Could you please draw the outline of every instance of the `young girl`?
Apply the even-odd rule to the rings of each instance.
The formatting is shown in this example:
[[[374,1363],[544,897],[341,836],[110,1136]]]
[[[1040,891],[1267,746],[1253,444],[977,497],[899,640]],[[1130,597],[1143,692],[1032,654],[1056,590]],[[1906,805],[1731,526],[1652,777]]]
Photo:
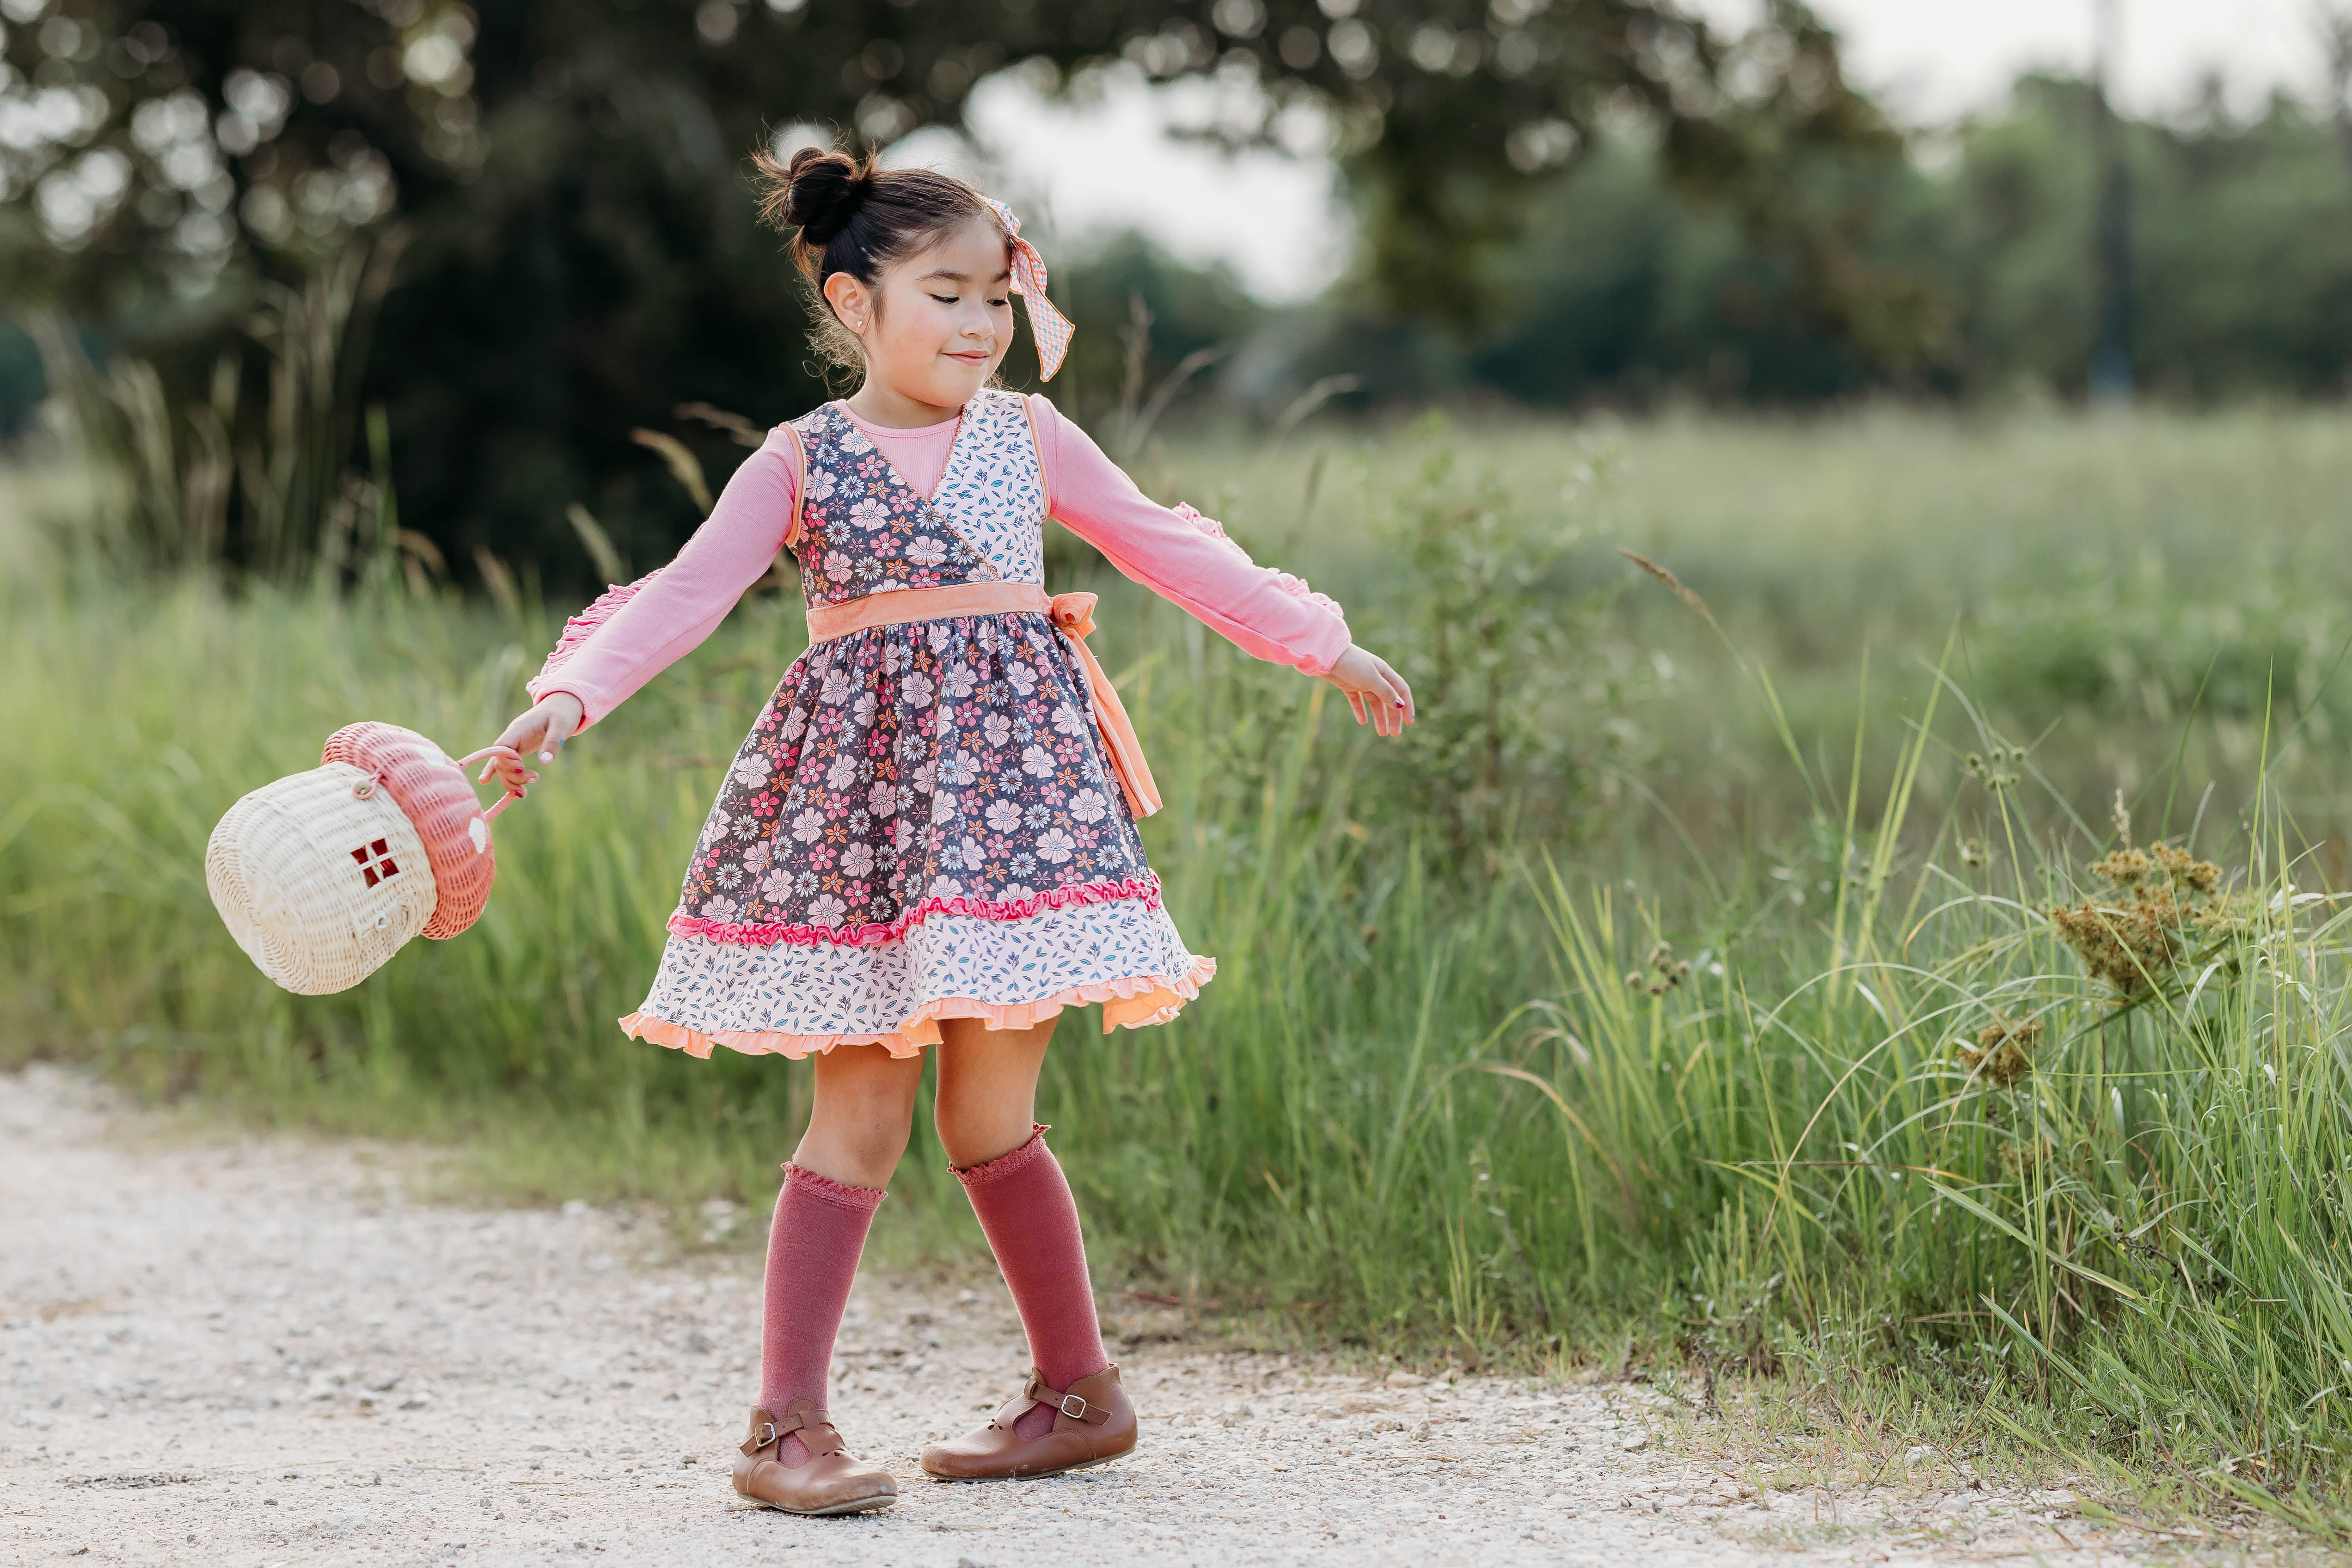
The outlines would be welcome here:
[[[1048,401],[989,386],[1013,332],[1009,292],[1023,292],[1049,378],[1072,330],[1045,297],[1045,269],[1010,211],[950,177],[804,149],[785,168],[761,159],[764,217],[797,230],[793,255],[821,299],[818,335],[863,372],[859,391],[773,430],[672,564],[575,620],[498,743],[496,766],[511,790],[530,782],[524,753],[542,759],[699,643],[785,547],[801,565],[811,640],[751,730],[703,828],[652,992],[625,1030],[705,1058],[714,1047],[816,1059],[813,1118],[785,1172],[767,1259],[761,1397],[733,1476],[740,1493],[804,1515],[867,1511],[896,1500],[892,1475],[846,1453],[827,1403],[831,1351],[870,1220],[908,1142],[925,1045],[937,1047],[936,1131],[1010,1285],[1034,1362],[1023,1389],[982,1428],[921,1455],[929,1476],[958,1480],[1042,1476],[1119,1457],[1136,1443],[1136,1415],[1103,1351],[1072,1193],[1033,1118],[1034,1086],[1057,1016],[1066,1005],[1102,1003],[1106,1030],[1170,1020],[1214,973],[1173,928],[1134,826],[1159,800],[1116,693],[1085,646],[1092,595],[1047,596],[1042,586],[1042,522],[1056,517],[1119,567],[1255,655],[1330,680],[1384,737],[1412,721],[1412,693],[1384,661],[1352,644],[1336,605],[1250,559],[1196,513],[1156,506]]]

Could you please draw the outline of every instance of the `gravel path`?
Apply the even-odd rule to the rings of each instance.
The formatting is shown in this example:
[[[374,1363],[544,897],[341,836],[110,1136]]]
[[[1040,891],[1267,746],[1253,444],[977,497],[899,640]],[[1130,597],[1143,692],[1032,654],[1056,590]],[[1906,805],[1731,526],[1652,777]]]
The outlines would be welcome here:
[[[1529,1387],[1497,1379],[1368,1381],[1282,1356],[1140,1343],[1124,1358],[1146,1432],[1139,1452],[1116,1466],[1017,1487],[929,1484],[914,1463],[924,1441],[964,1428],[1017,1384],[1026,1359],[1004,1294],[863,1275],[841,1339],[835,1406],[852,1447],[900,1476],[901,1503],[879,1517],[806,1521],[745,1506],[727,1477],[757,1372],[757,1258],[673,1255],[656,1227],[574,1203],[559,1211],[471,1211],[404,1200],[399,1153],[276,1139],[186,1143],[72,1074],[39,1068],[0,1080],[0,1563],[893,1564],[964,1568],[1044,1563],[1615,1564],[1876,1562],[2123,1562],[2125,1544],[2067,1515],[2064,1498],[1934,1487],[1853,1500],[1777,1490],[1659,1449],[1654,1397],[1622,1384]]]

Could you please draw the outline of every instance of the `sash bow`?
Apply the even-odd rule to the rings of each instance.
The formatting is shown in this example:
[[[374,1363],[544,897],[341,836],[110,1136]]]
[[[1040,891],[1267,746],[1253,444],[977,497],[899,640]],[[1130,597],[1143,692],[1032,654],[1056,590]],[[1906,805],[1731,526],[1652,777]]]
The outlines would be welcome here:
[[[1084,640],[1096,628],[1092,614],[1098,601],[1095,594],[1079,592],[1053,595],[1048,615],[1078,658],[1087,682],[1094,719],[1110,766],[1118,778],[1133,816],[1139,819],[1158,812],[1163,805],[1138,738],[1115,687]]]

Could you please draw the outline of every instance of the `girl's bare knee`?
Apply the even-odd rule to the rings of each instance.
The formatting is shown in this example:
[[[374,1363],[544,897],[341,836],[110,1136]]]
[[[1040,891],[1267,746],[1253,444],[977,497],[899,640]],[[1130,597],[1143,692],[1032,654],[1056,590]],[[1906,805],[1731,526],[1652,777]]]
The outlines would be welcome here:
[[[872,1047],[873,1055],[834,1061],[819,1058],[815,1097],[810,1124],[794,1155],[794,1163],[830,1178],[856,1185],[878,1188],[887,1185],[910,1139],[913,1110],[920,1074],[920,1060],[893,1061]]]
[[[934,1124],[950,1163],[961,1169],[987,1162],[1023,1145],[1032,1135],[1036,1079],[1055,1026],[1050,1019],[1023,1030],[988,1030],[974,1020],[957,1020],[943,1028]]]
[[[843,1142],[865,1163],[879,1167],[895,1168],[910,1141],[912,1119],[910,1107],[893,1116],[886,1115],[854,1124],[843,1130]]]
[[[903,1154],[911,1132],[911,1106],[894,1116],[885,1113],[844,1114],[838,1110],[829,1116],[821,1104],[795,1152],[794,1163],[829,1178],[853,1185],[873,1188],[886,1188]]]
[[[953,1103],[943,1098],[935,1108],[934,1127],[950,1165],[961,1170],[982,1163],[1020,1147],[1033,1135],[1032,1101],[1025,1096],[1011,1102],[973,1100]]]

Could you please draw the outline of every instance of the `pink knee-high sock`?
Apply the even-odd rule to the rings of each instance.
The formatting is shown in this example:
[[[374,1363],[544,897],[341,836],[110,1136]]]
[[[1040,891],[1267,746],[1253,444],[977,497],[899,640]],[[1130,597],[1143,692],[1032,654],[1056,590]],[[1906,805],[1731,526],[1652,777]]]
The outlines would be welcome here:
[[[883,1191],[847,1185],[788,1163],[772,1225],[765,1274],[761,1390],[761,1404],[781,1420],[794,1399],[807,1397],[821,1410],[828,1409],[830,1364],[836,1334],[874,1212],[887,1195]],[[792,1466],[806,1458],[806,1451],[793,1436],[783,1444],[785,1463]]]
[[[1107,1366],[1075,1201],[1062,1170],[1043,1140],[1046,1128],[1041,1123],[1025,1144],[996,1159],[957,1172],[1013,1297],[1037,1369],[1052,1387],[1067,1390],[1072,1383],[1102,1372]],[[1024,1436],[1034,1436],[1051,1427],[1053,1413],[1043,1407],[1027,1412],[1015,1427]]]

